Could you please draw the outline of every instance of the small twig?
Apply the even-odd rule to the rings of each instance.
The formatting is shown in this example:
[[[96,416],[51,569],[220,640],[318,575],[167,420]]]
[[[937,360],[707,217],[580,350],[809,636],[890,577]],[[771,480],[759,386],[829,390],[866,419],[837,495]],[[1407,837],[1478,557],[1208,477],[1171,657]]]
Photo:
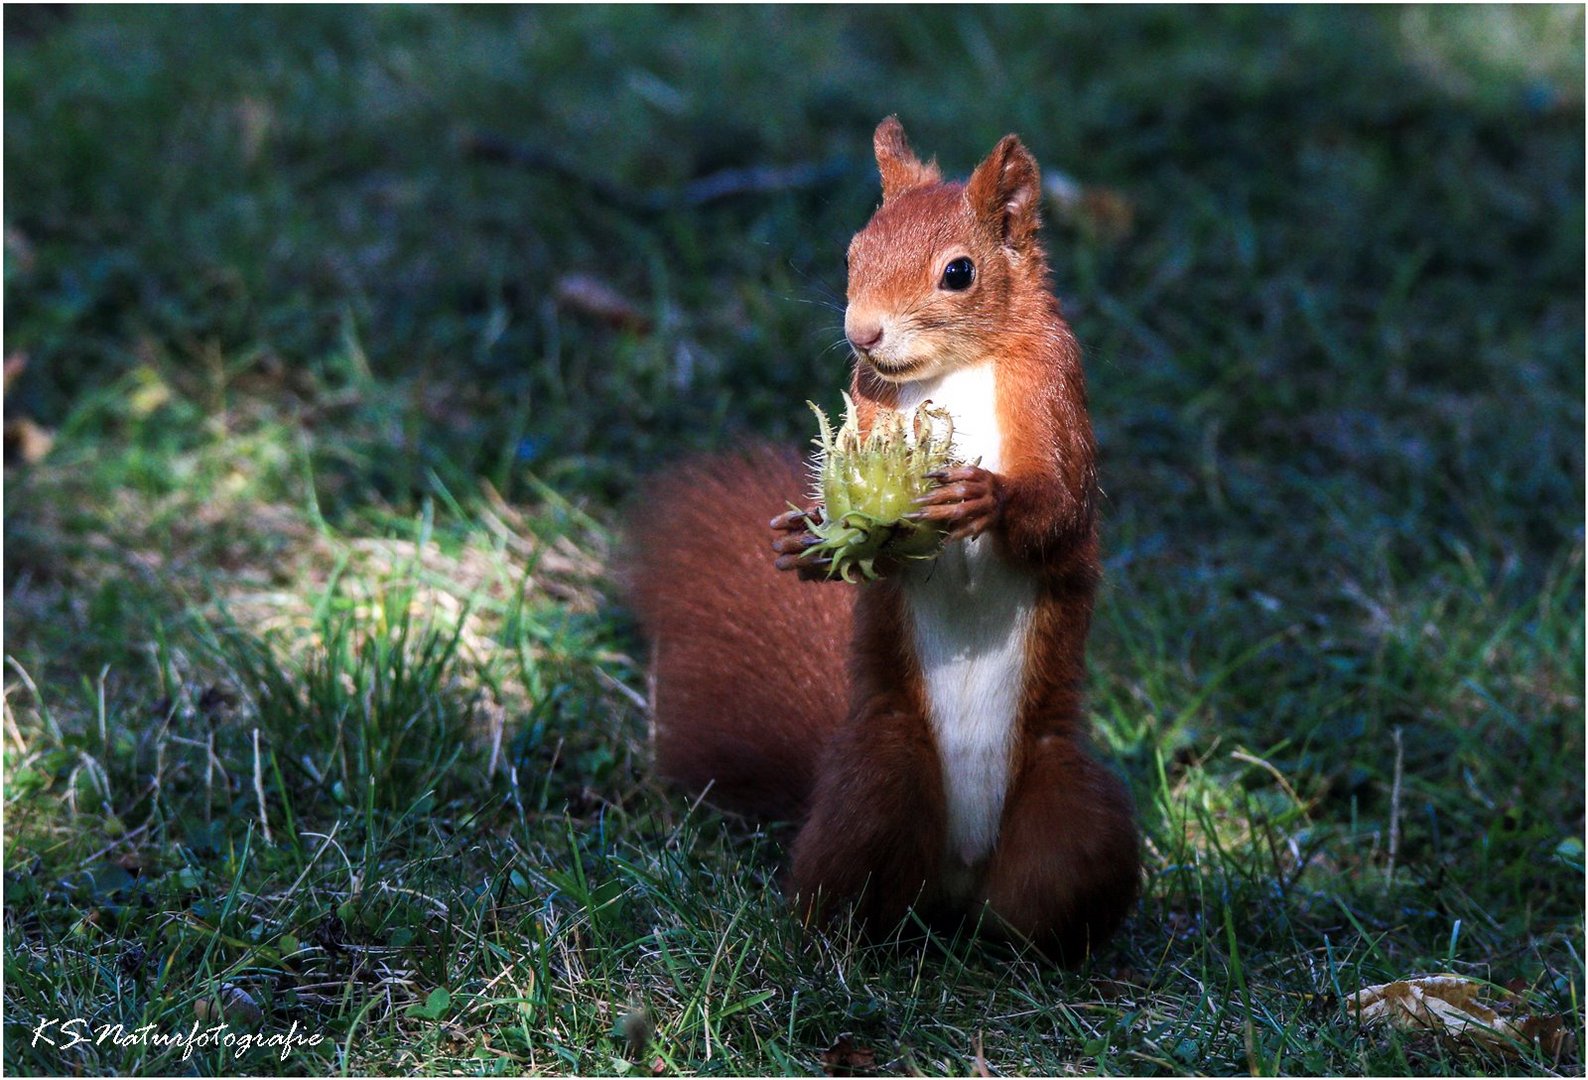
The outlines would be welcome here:
[[[311,832],[303,832],[299,835],[319,839],[323,839],[325,843],[308,865],[311,866],[328,845],[336,848],[338,854],[342,857],[349,876],[348,896],[355,896],[360,890],[360,875],[354,869],[351,862],[342,846],[333,841],[340,823],[333,825],[330,835]],[[301,881],[304,875],[300,874],[299,882],[295,882],[293,888]],[[307,866],[303,874],[307,874]]]
[[[382,880],[378,885],[380,891],[410,896],[423,901],[431,905],[435,913],[444,921],[448,920],[449,910],[446,905],[437,899],[414,889],[392,885]]]
[[[974,1036],[972,1042],[974,1072],[977,1077],[989,1078],[993,1075],[990,1071],[985,1058],[983,1047],[983,1032],[978,1030]]]
[[[145,832],[149,828],[149,824],[145,823],[117,838],[113,841],[79,862],[79,869],[85,869],[116,848],[131,841]]]
[[[722,170],[687,183],[674,193],[662,191],[652,192],[651,199],[666,197],[687,206],[698,206],[728,197],[747,194],[766,194],[818,186],[844,175],[851,168],[846,158],[834,158],[821,162],[807,162],[784,166],[755,166]]]
[[[254,786],[258,802],[259,816],[266,844],[274,844],[267,816],[263,780],[259,738],[259,731],[256,727],[252,729],[254,758]]]
[[[1298,807],[1305,809],[1305,805],[1293,788],[1279,770],[1269,762],[1241,750],[1231,751],[1230,756],[1236,760],[1261,767],[1273,776],[1281,786],[1285,792]]]
[[[1391,798],[1388,847],[1388,856],[1386,868],[1386,890],[1392,883],[1398,849],[1400,832],[1399,827],[1403,769],[1403,752],[1402,727],[1396,726],[1392,733],[1395,751]]]
[[[658,683],[657,674],[659,667],[659,660],[660,648],[658,642],[653,642],[651,646],[649,660],[646,670],[646,690],[644,698],[643,713],[647,717],[648,725],[654,729],[655,721]]]
[[[472,996],[472,1002],[463,1009],[464,1013],[472,1013],[486,1008],[493,1007],[495,1003],[487,1000],[490,990],[515,970],[515,964],[510,961],[499,974],[491,979]],[[529,968],[532,977],[533,968]]]
[[[855,169],[848,158],[837,157],[817,162],[804,162],[781,166],[759,165],[720,170],[673,188],[632,189],[595,176],[554,151],[525,144],[495,133],[466,131],[458,140],[464,155],[532,171],[549,173],[574,183],[603,201],[633,212],[656,213],[676,208],[693,208],[738,195],[776,193],[819,186],[838,179]]]
[[[211,823],[213,811],[213,794],[215,770],[219,764],[215,751],[215,734],[212,726],[207,733],[204,745],[207,759],[205,781],[206,794],[205,807],[205,824]]]
[[[331,845],[335,835],[340,826],[340,821],[334,822],[330,834],[324,836],[321,844],[311,857],[298,877],[288,889],[284,895],[291,896],[305,880],[320,857]],[[306,836],[318,836],[319,834],[302,833]]]
[[[598,679],[604,684],[624,697],[643,713],[649,713],[649,703],[645,697],[602,668],[596,667],[595,671]]]
[[[487,772],[488,778],[493,778],[500,762],[502,741],[505,727],[505,711],[499,705],[492,713],[492,737],[491,752]]]

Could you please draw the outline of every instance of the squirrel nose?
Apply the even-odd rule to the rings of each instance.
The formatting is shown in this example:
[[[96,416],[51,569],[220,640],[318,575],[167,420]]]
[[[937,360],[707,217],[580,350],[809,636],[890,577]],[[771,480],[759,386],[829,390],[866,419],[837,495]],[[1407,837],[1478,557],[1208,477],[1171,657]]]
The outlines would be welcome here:
[[[857,325],[851,328],[846,328],[846,336],[853,347],[863,351],[875,347],[881,340],[883,336],[883,328],[879,322],[869,324]]]

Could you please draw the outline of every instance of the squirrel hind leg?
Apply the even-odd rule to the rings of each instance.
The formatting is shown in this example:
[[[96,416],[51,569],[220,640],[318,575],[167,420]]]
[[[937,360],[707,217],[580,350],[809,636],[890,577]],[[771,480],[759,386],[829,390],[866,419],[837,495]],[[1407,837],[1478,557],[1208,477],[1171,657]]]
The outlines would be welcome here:
[[[798,909],[807,922],[821,922],[851,908],[868,932],[888,933],[914,908],[930,910],[939,905],[937,884],[944,845],[945,817],[939,762],[925,720],[905,703],[879,698],[844,721],[826,745],[808,817],[794,842],[789,883]]]
[[[1001,923],[1013,936],[1030,941],[1062,963],[1074,966],[1102,947],[1134,905],[1140,889],[1141,866],[1132,800],[1124,784],[1092,756],[1088,749],[1067,738],[1050,737],[1035,747],[1012,791],[999,842],[984,878],[983,891],[992,923]]]
[[[773,568],[771,519],[803,496],[810,480],[798,453],[762,444],[731,453],[691,459],[663,469],[643,484],[628,516],[619,558],[620,583],[651,645],[651,731],[657,769],[664,777],[728,810],[771,819],[795,819],[804,813],[823,744],[844,713],[847,699],[847,654],[854,589],[838,583],[811,584]]]

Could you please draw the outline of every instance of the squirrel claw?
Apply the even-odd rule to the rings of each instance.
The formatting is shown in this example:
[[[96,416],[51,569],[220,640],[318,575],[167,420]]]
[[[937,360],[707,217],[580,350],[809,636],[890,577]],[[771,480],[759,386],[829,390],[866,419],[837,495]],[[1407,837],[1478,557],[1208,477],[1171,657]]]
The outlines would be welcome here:
[[[769,527],[776,531],[792,531],[806,528],[810,522],[818,522],[822,521],[820,508],[802,509],[791,508],[770,520]]]

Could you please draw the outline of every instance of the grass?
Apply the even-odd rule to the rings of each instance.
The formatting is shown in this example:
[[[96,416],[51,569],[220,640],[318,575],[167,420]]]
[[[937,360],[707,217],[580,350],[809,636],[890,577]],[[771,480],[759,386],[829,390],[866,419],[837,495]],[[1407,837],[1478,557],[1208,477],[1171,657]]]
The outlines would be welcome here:
[[[5,350],[22,365],[6,391],[4,1061],[8,1073],[697,1073],[944,1072],[1569,1074],[1583,1069],[1583,24],[1580,9],[1205,10],[337,9],[6,11]],[[1102,454],[1108,575],[1093,636],[1090,708],[1141,809],[1149,879],[1125,931],[1083,970],[1066,973],[1001,945],[800,933],[777,892],[785,832],[723,817],[658,786],[646,770],[638,640],[609,587],[616,508],[659,461],[752,434],[806,438],[805,398],[837,404],[843,244],[877,200],[866,143],[875,120],[896,110],[919,146],[962,174],[1008,129],[1095,194],[1080,208],[1048,207],[1056,286],[1083,343]],[[1513,1047],[1359,1028],[1341,997],[1366,984],[1443,969],[1486,980],[1514,1014],[1559,1019],[1567,1038]],[[294,1048],[34,1042],[46,1018],[182,1033],[220,1008],[237,1033],[320,1035]],[[817,164],[825,182],[690,205],[651,197],[723,168]],[[558,295],[574,273],[603,278],[649,322],[618,327]],[[526,168],[475,153],[482,136],[507,139],[539,164]]]

